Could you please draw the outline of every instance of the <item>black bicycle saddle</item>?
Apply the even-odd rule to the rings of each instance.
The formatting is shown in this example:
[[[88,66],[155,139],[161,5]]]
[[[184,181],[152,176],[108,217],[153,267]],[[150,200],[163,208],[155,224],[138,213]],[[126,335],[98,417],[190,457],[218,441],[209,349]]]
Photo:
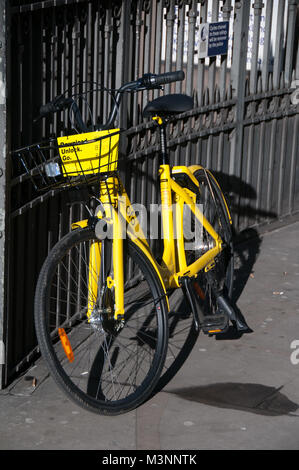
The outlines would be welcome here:
[[[169,116],[178,114],[183,113],[193,108],[193,99],[189,96],[182,94],[168,94],[170,95],[165,95],[151,101],[146,105],[143,111],[143,117],[150,117],[155,115],[164,116]]]

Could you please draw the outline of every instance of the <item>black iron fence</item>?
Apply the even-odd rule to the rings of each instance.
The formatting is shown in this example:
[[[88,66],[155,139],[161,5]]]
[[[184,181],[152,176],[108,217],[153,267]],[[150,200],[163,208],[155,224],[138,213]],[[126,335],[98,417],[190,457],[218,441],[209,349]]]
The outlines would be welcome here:
[[[180,92],[194,96],[195,108],[172,123],[169,128],[169,146],[172,162],[177,165],[201,164],[213,170],[229,197],[236,229],[258,226],[299,211],[298,105],[299,71],[298,36],[298,1],[171,0],[122,0],[116,1],[76,0],[16,1],[10,2],[6,18],[9,27],[7,64],[10,79],[9,88],[8,126],[10,130],[9,147],[14,148],[67,132],[69,128],[67,116],[61,113],[32,124],[40,106],[71,87],[78,93],[88,92],[88,106],[83,98],[79,102],[85,121],[97,123],[106,119],[111,105],[111,95],[102,91],[93,91],[95,82],[111,90],[147,72],[159,73],[181,69],[185,71],[185,82],[165,86],[165,93]],[[50,192],[40,197],[14,168],[6,177],[6,192],[9,210],[6,216],[6,232],[9,243],[5,290],[5,311],[2,334],[6,352],[3,385],[32,357],[36,347],[32,316],[35,282],[42,263],[53,244],[70,229],[70,223],[85,216],[81,206],[67,204],[67,196]],[[152,123],[142,120],[142,110],[148,101],[158,96],[159,90],[127,97],[119,116],[121,126],[128,129],[122,150],[127,156],[125,179],[131,200],[147,205],[158,202],[156,183],[158,166],[156,137]],[[204,22],[229,21],[229,49],[226,55],[201,59],[199,55],[199,25]]]

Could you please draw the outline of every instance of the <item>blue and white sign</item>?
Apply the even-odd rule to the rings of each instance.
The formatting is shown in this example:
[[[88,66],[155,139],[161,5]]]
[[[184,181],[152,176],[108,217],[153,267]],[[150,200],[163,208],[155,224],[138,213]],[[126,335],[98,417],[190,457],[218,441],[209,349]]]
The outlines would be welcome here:
[[[201,58],[210,57],[214,56],[227,54],[228,49],[229,29],[229,21],[222,21],[224,22],[205,23],[201,24],[199,30],[199,40],[198,57]]]

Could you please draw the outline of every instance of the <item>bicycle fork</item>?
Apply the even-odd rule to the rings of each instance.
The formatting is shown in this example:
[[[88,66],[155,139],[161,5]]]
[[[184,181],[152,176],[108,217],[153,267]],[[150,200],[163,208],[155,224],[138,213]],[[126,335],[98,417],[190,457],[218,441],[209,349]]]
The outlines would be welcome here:
[[[88,275],[88,309],[87,316],[90,321],[94,317],[93,312],[98,311],[106,313],[108,312],[104,299],[108,297],[114,300],[109,302],[109,309],[113,311],[114,320],[123,320],[124,314],[124,277],[123,254],[123,232],[124,230],[122,218],[119,216],[117,204],[117,195],[115,198],[111,189],[115,186],[115,181],[110,178],[102,184],[101,190],[103,213],[94,217],[95,223],[95,233],[99,235],[99,239],[92,241],[89,252]],[[100,229],[103,233],[99,234],[97,230],[97,220],[101,225]],[[107,250],[108,243],[112,243],[112,250]],[[107,291],[110,291],[110,295],[106,295]],[[108,190],[108,185],[111,186]],[[104,225],[106,226],[104,231]]]

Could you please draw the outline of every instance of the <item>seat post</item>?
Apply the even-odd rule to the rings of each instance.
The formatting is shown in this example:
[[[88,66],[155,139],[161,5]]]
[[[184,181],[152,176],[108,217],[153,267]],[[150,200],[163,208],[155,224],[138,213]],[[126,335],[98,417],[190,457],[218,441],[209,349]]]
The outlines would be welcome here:
[[[163,165],[169,165],[169,156],[167,151],[166,140],[166,125],[164,121],[160,124],[159,123],[160,142],[160,146],[159,163]]]

